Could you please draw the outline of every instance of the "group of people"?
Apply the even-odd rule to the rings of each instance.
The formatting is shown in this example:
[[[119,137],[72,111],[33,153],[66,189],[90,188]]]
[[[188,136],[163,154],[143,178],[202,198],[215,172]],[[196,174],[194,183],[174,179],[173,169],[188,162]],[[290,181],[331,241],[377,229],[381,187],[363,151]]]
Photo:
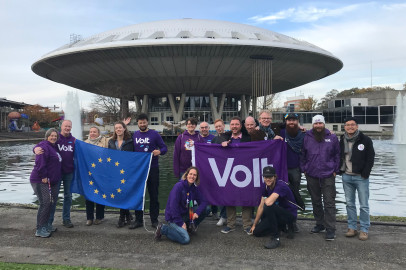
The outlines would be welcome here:
[[[297,223],[297,205],[294,194],[300,190],[301,176],[304,172],[313,207],[313,212],[316,223],[310,233],[320,233],[326,231],[325,240],[334,240],[336,217],[335,199],[336,193],[335,181],[336,175],[341,174],[345,195],[348,220],[348,230],[345,236],[352,237],[358,235],[357,220],[357,211],[355,201],[357,193],[360,205],[360,240],[367,240],[370,225],[368,200],[369,196],[369,176],[374,163],[374,149],[371,139],[359,131],[357,119],[351,117],[345,120],[345,132],[340,139],[326,128],[323,115],[315,115],[312,120],[312,129],[305,131],[299,126],[299,119],[297,113],[288,113],[282,126],[276,128],[272,126],[272,113],[266,109],[259,113],[258,121],[250,116],[243,120],[238,117],[233,117],[230,122],[230,131],[225,132],[224,120],[218,119],[213,122],[217,135],[209,134],[209,124],[205,122],[200,123],[200,131],[196,130],[198,122],[194,117],[186,120],[186,130],[176,138],[173,159],[173,169],[175,176],[180,178],[171,191],[166,205],[165,214],[166,225],[158,222],[159,208],[158,196],[159,178],[158,156],[166,154],[167,148],[159,133],[148,128],[148,115],[140,114],[136,119],[139,130],[131,135],[126,126],[130,119],[118,122],[114,125],[114,136],[108,140],[100,134],[100,130],[96,127],[90,128],[88,143],[108,148],[124,151],[151,152],[153,156],[147,182],[147,187],[150,197],[150,215],[152,227],[156,228],[155,239],[160,240],[164,234],[170,240],[184,244],[190,243],[190,235],[196,232],[199,225],[208,214],[218,218],[217,226],[224,226],[220,232],[227,234],[235,230],[236,224],[236,205],[209,206],[198,186],[201,181],[198,168],[192,166],[192,149],[195,143],[214,143],[226,148],[233,144],[265,140],[283,140],[287,146],[288,182],[281,180],[271,165],[263,168],[264,189],[254,219],[254,207],[241,205],[243,228],[247,234],[257,236],[272,235],[264,247],[272,249],[280,246],[280,231],[286,231],[288,238],[293,238],[295,232],[300,232]],[[56,229],[52,224],[59,187],[62,181],[64,186],[63,224],[67,227],[73,227],[69,214],[71,199],[69,179],[72,180],[73,164],[74,139],[70,133],[71,123],[68,119],[62,123],[60,134],[54,129],[47,130],[44,140],[35,147],[36,161],[31,177],[31,182],[40,204],[38,212],[36,236],[47,237]],[[128,209],[121,209],[117,227],[128,225],[131,230],[143,226],[143,211],[135,211],[135,221]],[[94,202],[86,201],[87,225],[100,224],[104,217],[104,206],[96,204],[96,217],[94,221]]]

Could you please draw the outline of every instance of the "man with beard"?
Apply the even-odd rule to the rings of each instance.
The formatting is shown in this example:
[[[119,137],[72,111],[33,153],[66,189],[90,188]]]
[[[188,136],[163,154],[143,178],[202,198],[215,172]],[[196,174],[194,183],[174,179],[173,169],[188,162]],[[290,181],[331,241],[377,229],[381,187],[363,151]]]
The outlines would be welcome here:
[[[355,202],[356,192],[359,199],[360,209],[360,213],[359,217],[360,223],[360,230],[359,239],[364,241],[368,239],[368,233],[370,225],[369,206],[368,202],[369,196],[369,178],[374,162],[375,153],[372,141],[369,137],[363,134],[358,128],[358,124],[356,119],[352,117],[345,119],[345,133],[340,137],[341,159],[341,163],[340,170],[342,174],[342,181],[345,195],[348,225],[348,230],[345,236],[348,237],[353,237],[357,235],[357,210]]]
[[[313,214],[316,221],[316,225],[311,231],[311,233],[318,233],[326,231],[325,239],[330,241],[335,239],[335,232],[336,214],[335,199],[336,195],[335,178],[336,174],[339,173],[340,157],[340,149],[338,137],[325,128],[325,121],[323,115],[315,115],[312,121],[313,128],[306,133],[303,144],[303,148],[300,163],[301,171],[305,174],[307,181],[307,187],[311,197],[313,209]]]
[[[299,194],[301,178],[300,161],[300,157],[302,153],[303,141],[304,141],[305,133],[300,130],[299,125],[298,115],[295,113],[288,113],[285,117],[285,128],[281,129],[280,134],[284,139],[287,144],[287,159],[288,177],[289,183]],[[295,233],[300,231],[295,221],[294,226]]]
[[[239,143],[250,142],[251,140],[250,136],[242,133],[241,131],[242,127],[242,120],[238,117],[233,117],[230,122],[231,136],[228,137],[227,140],[222,142],[221,145],[226,148],[229,144]],[[236,214],[236,206],[227,206],[226,209],[228,221],[227,226],[220,231],[226,234],[231,232],[235,230]],[[252,211],[252,207],[242,206],[242,213],[243,227],[244,231],[248,233],[248,234],[252,234],[250,231],[252,223],[251,220]]]
[[[167,151],[167,147],[162,138],[157,131],[148,128],[148,116],[142,112],[137,118],[137,123],[139,130],[133,133],[134,152],[152,152],[153,156],[147,181],[147,187],[150,199],[150,216],[152,227],[156,228],[158,224],[159,206],[158,196],[159,184],[159,166],[158,161],[159,155],[165,155]],[[143,211],[138,209],[135,213],[136,219],[134,223],[129,226],[129,229],[134,229],[143,226]]]

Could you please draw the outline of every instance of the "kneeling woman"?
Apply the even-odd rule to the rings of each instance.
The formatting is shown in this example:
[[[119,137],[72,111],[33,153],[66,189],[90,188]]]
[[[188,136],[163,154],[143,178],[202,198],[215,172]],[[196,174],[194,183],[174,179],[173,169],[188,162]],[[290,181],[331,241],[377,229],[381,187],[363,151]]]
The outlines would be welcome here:
[[[175,184],[169,195],[169,196],[165,211],[165,218],[168,224],[160,224],[157,228],[155,235],[155,240],[160,240],[162,235],[164,235],[171,240],[183,244],[188,244],[190,240],[188,229],[191,233],[196,231],[199,224],[205,217],[205,209],[207,205],[205,200],[197,187],[200,182],[199,173],[197,167],[189,167],[183,175],[180,181]]]
[[[261,202],[258,207],[257,214],[253,225],[250,231],[256,236],[263,236],[267,234],[271,234],[271,239],[265,244],[265,248],[273,249],[280,246],[279,229],[284,230],[288,225],[288,238],[294,238],[294,233],[293,224],[297,218],[297,208],[293,193],[292,192],[285,181],[281,180],[277,180],[277,176],[274,168],[269,166],[268,166],[263,169],[263,175],[265,184],[265,188],[263,192]]]
[[[38,198],[39,204],[37,219],[37,227],[35,236],[40,237],[50,237],[52,230],[52,224],[47,224],[51,214],[51,210],[56,204],[59,192],[59,183],[61,180],[61,165],[62,159],[57,150],[56,142],[59,137],[58,130],[51,128],[45,133],[45,140],[40,142],[36,147],[41,147],[43,150],[43,154],[35,156],[35,164],[30,177],[30,181],[33,189]]]

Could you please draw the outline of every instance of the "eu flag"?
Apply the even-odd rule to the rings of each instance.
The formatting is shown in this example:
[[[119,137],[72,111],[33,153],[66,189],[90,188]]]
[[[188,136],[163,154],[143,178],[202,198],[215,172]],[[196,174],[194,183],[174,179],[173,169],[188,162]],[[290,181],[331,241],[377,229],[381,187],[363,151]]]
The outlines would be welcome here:
[[[152,153],[134,152],[121,151],[104,148],[86,143],[76,139],[75,146],[74,160],[75,168],[71,192],[84,195],[86,199],[103,205],[124,209],[139,210],[144,210],[144,205],[145,189],[151,163]]]

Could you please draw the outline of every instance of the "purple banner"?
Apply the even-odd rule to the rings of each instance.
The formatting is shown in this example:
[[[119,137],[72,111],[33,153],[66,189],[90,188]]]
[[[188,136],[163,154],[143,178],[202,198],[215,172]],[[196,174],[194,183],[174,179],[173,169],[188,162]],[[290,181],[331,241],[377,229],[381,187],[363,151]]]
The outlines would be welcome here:
[[[267,166],[273,166],[276,170],[279,179],[288,180],[286,158],[286,143],[280,140],[269,140],[244,143],[230,144],[227,148],[217,144],[207,144],[195,143],[194,159],[200,173],[200,188],[208,202],[213,205],[230,206],[258,206],[264,185],[262,175],[262,169]]]

